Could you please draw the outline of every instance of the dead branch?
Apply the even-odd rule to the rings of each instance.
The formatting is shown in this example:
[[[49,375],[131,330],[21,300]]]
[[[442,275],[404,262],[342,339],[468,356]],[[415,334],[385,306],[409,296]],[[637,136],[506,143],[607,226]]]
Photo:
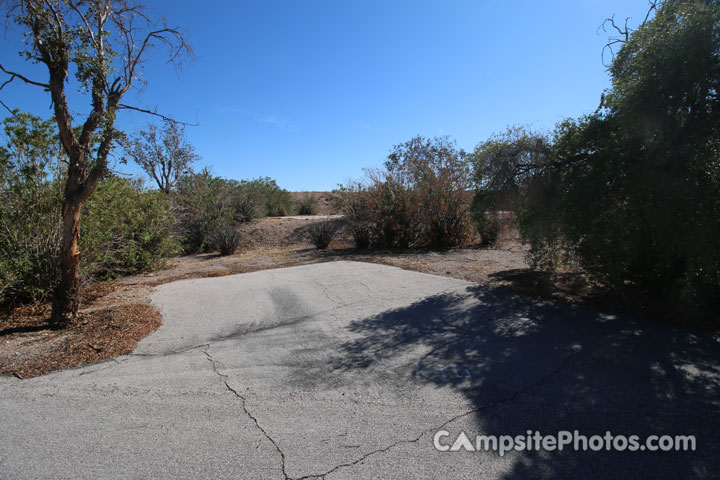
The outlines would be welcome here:
[[[0,86],[0,90],[8,84],[12,82],[16,78],[17,78],[28,84],[45,88],[46,89],[50,89],[49,84],[39,82],[31,80],[24,76],[18,73],[5,69],[1,63],[0,66],[0,70],[7,74],[11,76],[11,78],[5,82]]]
[[[198,126],[198,123],[192,124],[185,122],[180,121],[164,115],[159,113],[155,110],[150,110],[124,104],[118,104],[117,107],[119,109],[123,109],[135,111],[155,116],[172,123],[177,124],[188,126]]]

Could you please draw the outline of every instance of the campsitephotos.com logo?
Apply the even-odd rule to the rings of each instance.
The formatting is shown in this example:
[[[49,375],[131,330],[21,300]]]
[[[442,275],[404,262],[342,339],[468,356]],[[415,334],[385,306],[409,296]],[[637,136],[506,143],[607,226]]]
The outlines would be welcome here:
[[[632,452],[645,451],[655,452],[680,451],[696,451],[696,439],[694,435],[650,435],[643,439],[638,435],[613,435],[609,430],[603,435],[583,435],[578,430],[570,431],[559,431],[553,435],[544,435],[537,431],[529,430],[523,435],[476,435],[474,441],[463,431],[453,437],[447,430],[438,430],[433,437],[433,444],[435,449],[442,452],[457,452],[461,451],[480,452],[488,451],[495,452],[500,456],[512,451],[560,451],[564,450],[583,451],[628,451]]]

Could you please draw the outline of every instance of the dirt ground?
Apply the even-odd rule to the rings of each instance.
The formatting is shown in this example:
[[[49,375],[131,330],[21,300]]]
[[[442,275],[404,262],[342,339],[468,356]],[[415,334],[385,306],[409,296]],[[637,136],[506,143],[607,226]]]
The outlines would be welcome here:
[[[618,306],[587,285],[579,275],[544,275],[530,270],[526,260],[526,249],[520,242],[510,216],[506,217],[497,245],[483,248],[475,237],[466,248],[437,251],[383,251],[354,249],[342,217],[335,215],[313,216],[273,217],[256,220],[241,226],[242,246],[235,255],[222,257],[215,254],[190,255],[169,260],[164,269],[145,274],[122,278],[110,283],[93,285],[85,294],[84,306],[75,325],[68,329],[55,331],[48,328],[47,321],[50,306],[42,305],[20,308],[0,319],[0,374],[13,375],[24,378],[48,373],[55,370],[100,362],[131,352],[139,341],[160,326],[161,316],[149,302],[154,286],[182,279],[229,275],[267,269],[338,260],[374,262],[410,270],[462,279],[489,286],[509,288],[541,299],[607,307]],[[319,221],[335,222],[341,228],[327,250],[318,250],[309,241],[308,226]]]

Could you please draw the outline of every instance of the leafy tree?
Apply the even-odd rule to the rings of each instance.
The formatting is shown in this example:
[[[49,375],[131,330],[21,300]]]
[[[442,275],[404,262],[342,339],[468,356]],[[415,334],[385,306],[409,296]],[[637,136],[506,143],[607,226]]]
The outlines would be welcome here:
[[[3,86],[16,79],[49,92],[61,144],[69,159],[62,211],[62,243],[60,259],[61,278],[54,294],[51,322],[57,325],[65,324],[78,313],[80,294],[80,260],[79,237],[82,206],[108,171],[108,157],[118,134],[114,126],[117,112],[123,108],[153,113],[120,102],[140,76],[145,55],[157,44],[168,45],[170,60],[176,60],[189,51],[179,30],[152,21],[142,6],[132,0],[16,0],[7,3],[9,17],[26,32],[27,43],[21,53],[29,61],[43,65],[50,76],[47,82],[33,80],[22,74],[0,67],[10,78]],[[66,95],[70,72],[74,73],[80,93],[87,95],[92,107],[78,134],[72,125],[73,116]]]
[[[192,164],[198,160],[199,156],[195,154],[194,147],[187,142],[184,133],[184,126],[165,119],[161,132],[156,125],[150,124],[146,130],[141,130],[139,134],[132,139],[126,150],[129,156],[154,180],[161,191],[167,194],[176,184],[180,176],[192,172]]]
[[[717,1],[669,0],[651,5],[657,11],[635,31],[621,30],[620,47],[609,69],[613,86],[603,94],[602,106],[596,113],[560,124],[553,135],[551,148],[539,158],[519,137],[508,143],[517,149],[506,164],[512,175],[502,174],[501,178],[530,172],[518,204],[522,227],[536,259],[552,259],[558,251],[572,258],[597,279],[616,288],[636,287],[647,293],[688,304],[720,305],[720,254],[716,246],[720,233],[720,36],[720,6]],[[486,184],[478,183],[479,195],[488,195],[487,185],[500,185],[494,178]],[[479,157],[491,150],[483,146]],[[526,169],[522,158],[530,159]]]
[[[58,139],[56,125],[54,119],[46,120],[28,113],[17,110],[12,111],[12,115],[4,120],[4,131],[7,141],[5,146],[0,147],[0,156],[4,158],[7,166],[11,165],[16,174],[20,175],[27,181],[37,186],[41,185],[46,181],[63,176],[66,163],[61,161],[61,149]],[[7,181],[13,176],[9,174],[2,176],[3,187],[7,187]]]
[[[531,228],[525,228],[530,221],[547,220],[547,217],[534,218],[529,215],[531,207],[541,211],[548,211],[549,205],[556,197],[553,188],[555,184],[554,179],[557,173],[557,159],[550,136],[516,127],[507,130],[504,134],[498,135],[481,144],[469,155],[469,159],[474,166],[474,179],[476,190],[472,206],[472,216],[482,237],[483,243],[493,243],[499,232],[498,210],[516,210],[520,212],[521,231],[529,235],[537,232],[541,224],[537,223]],[[542,228],[542,232],[549,233],[552,229]]]

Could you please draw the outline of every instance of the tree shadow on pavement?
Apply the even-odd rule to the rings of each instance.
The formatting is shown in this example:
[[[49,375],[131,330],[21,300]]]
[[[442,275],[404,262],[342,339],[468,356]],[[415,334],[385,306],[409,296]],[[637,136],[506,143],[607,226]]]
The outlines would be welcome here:
[[[478,430],[467,435],[523,435],[529,430],[555,435],[559,430],[578,431],[584,435],[639,435],[642,440],[649,435],[696,435],[696,452],[576,452],[569,450],[549,452],[518,452],[507,459],[514,463],[507,478],[613,478],[617,477],[708,478],[720,469],[720,436],[711,424],[720,411],[720,343],[717,332],[658,324],[639,318],[618,318],[585,308],[539,302],[504,290],[472,285],[463,292],[436,295],[404,307],[352,322],[347,328],[354,338],[337,346],[324,370],[299,373],[309,385],[331,387],[334,378],[366,372],[369,376],[390,368],[402,377],[402,382],[455,389],[468,400]]]

